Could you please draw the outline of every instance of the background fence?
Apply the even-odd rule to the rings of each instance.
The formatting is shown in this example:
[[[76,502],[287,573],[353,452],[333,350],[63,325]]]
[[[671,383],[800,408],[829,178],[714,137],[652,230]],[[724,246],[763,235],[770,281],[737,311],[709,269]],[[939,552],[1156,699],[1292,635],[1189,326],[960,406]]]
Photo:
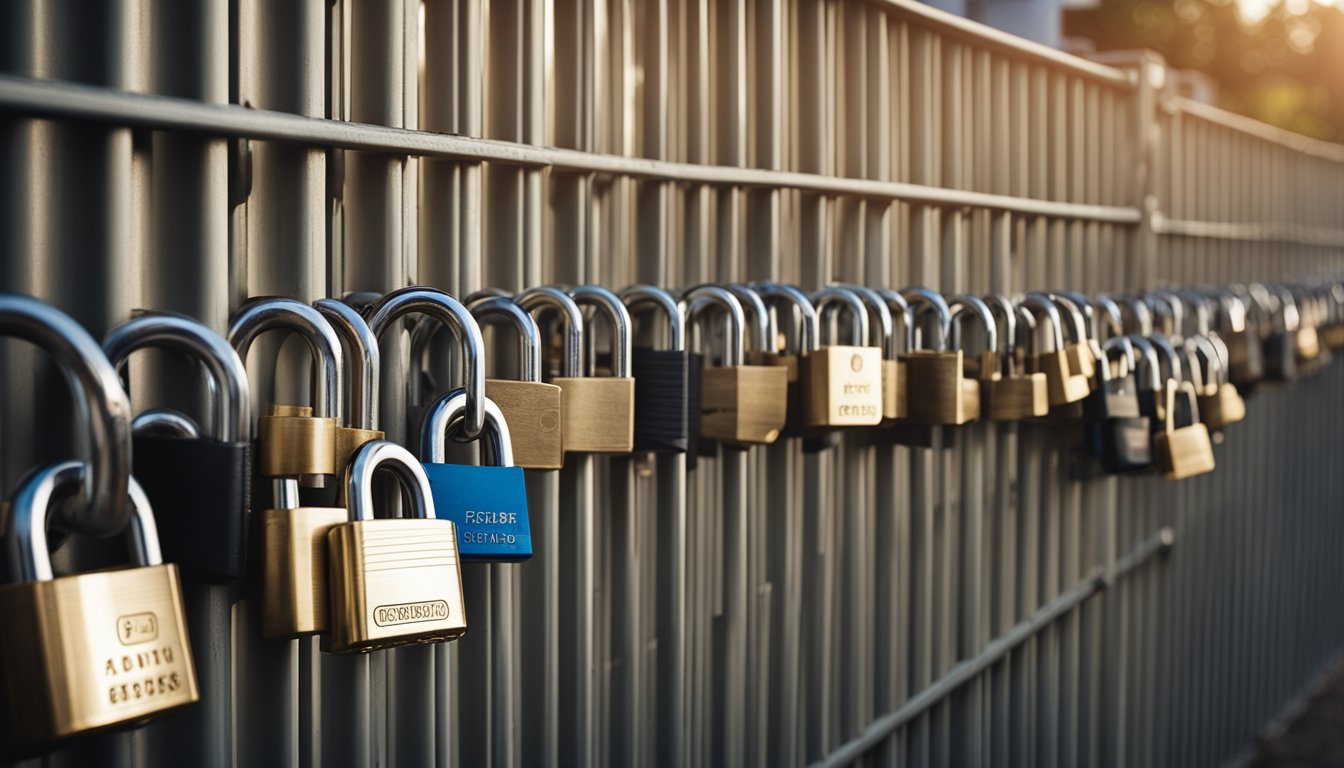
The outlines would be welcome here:
[[[137,306],[181,310],[221,330],[244,297],[272,293],[306,299],[424,282],[455,293],[546,284],[781,280],[810,288],[834,281],[983,293],[1057,287],[1113,292],[1184,283],[1310,278],[1344,271],[1344,151],[1179,98],[1166,88],[1163,63],[1145,54],[1118,68],[1079,60],[913,3],[803,0],[358,1],[125,0],[100,3],[8,2],[0,11],[0,288],[48,298],[100,336]],[[723,765],[866,761],[878,764],[1201,765],[1232,757],[1344,643],[1339,547],[1344,541],[1344,365],[1291,388],[1259,393],[1218,450],[1218,471],[1190,482],[1081,477],[1048,427],[983,423],[939,433],[933,450],[868,445],[849,437],[831,451],[803,454],[797,439],[705,460],[688,473],[682,457],[580,458],[528,478],[537,557],[524,565],[465,567],[471,633],[450,647],[383,652],[360,660],[319,656],[316,642],[257,640],[253,600],[241,590],[192,595],[204,704],[135,733],[99,737],[51,756],[51,764],[313,764]],[[4,346],[3,488],[31,465],[71,455],[62,389],[29,349]],[[134,403],[199,408],[202,394],[168,383],[169,362],[155,359],[133,370]],[[275,344],[258,344],[249,368],[261,403],[307,393],[302,366],[274,375]],[[406,341],[384,352],[382,414],[403,413]],[[401,417],[384,417],[383,429],[401,439]]]

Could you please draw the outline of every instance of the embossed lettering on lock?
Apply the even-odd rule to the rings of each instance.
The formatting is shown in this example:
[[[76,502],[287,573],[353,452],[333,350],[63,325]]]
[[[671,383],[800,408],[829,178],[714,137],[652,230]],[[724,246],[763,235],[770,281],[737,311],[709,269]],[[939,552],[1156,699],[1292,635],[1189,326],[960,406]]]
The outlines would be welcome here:
[[[806,424],[815,427],[874,426],[883,419],[882,348],[868,345],[869,340],[867,311],[859,298],[850,290],[836,286],[816,291],[811,297],[821,315],[829,308],[844,309],[850,318],[849,344],[823,344],[807,357],[803,370],[806,400]],[[821,326],[824,330],[830,324],[822,322]]]

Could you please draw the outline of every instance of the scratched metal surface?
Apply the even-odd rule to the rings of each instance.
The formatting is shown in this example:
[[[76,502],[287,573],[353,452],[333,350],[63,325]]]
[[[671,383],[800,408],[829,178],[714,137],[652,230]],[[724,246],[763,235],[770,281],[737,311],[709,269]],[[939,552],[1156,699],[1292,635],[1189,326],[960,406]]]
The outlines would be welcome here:
[[[135,307],[175,308],[220,329],[247,295],[323,296],[425,283],[461,296],[484,287],[779,280],[813,288],[833,281],[983,293],[1062,287],[1108,293],[1177,284],[1308,278],[1344,271],[1344,149],[1299,138],[1175,97],[1159,60],[1141,55],[1117,68],[1082,61],[904,0],[606,0],[402,1],[120,0],[99,5],[21,0],[0,7],[0,289],[48,298],[100,336]],[[565,470],[527,478],[538,555],[526,565],[466,568],[472,632],[459,644],[346,659],[320,656],[313,641],[259,642],[251,601],[228,589],[200,590],[191,621],[210,626],[210,652],[197,657],[206,697],[195,712],[128,734],[99,737],[41,761],[57,765],[459,764],[540,765],[1203,765],[1234,755],[1344,642],[1342,543],[1344,539],[1344,363],[1318,377],[1252,398],[1247,421],[1229,430],[1216,474],[1174,485],[1156,478],[1080,478],[1047,427],[995,423],[942,432],[933,451],[845,440],[834,450],[805,454],[795,440],[704,460],[689,473],[682,457],[570,458]],[[0,460],[5,490],[31,465],[79,451],[65,420],[61,388],[30,349],[3,345]],[[302,355],[260,343],[249,367],[261,399],[305,396]],[[137,363],[135,403],[199,404],[202,394],[168,386],[166,362]],[[402,413],[406,343],[384,350],[382,414]],[[34,78],[89,84],[100,90],[34,84]]]

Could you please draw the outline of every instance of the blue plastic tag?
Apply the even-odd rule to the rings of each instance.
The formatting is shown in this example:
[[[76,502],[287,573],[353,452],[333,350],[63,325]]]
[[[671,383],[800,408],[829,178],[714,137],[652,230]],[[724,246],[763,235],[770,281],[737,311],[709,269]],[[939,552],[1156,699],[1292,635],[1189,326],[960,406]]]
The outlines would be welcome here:
[[[533,553],[523,468],[426,463],[424,467],[431,486],[436,517],[451,520],[456,524],[460,558],[465,562],[515,562],[529,559]]]

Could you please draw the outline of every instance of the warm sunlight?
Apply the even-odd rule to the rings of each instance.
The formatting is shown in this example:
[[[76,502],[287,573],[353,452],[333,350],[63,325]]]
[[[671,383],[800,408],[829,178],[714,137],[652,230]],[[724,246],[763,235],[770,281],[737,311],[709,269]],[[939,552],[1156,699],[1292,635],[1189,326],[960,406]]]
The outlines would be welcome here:
[[[1256,23],[1262,20],[1278,2],[1278,0],[1236,0],[1242,18],[1249,23]],[[1308,5],[1312,0],[1284,0],[1284,6],[1290,13],[1297,14],[1305,13]],[[1318,4],[1326,6],[1333,6],[1337,4],[1337,0],[1314,0]]]

